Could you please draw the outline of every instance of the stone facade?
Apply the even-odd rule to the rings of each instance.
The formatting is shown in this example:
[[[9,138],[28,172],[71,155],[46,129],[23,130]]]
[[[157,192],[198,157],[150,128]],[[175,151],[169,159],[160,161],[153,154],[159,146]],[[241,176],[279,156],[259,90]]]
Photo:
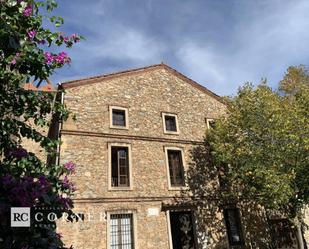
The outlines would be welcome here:
[[[77,166],[76,174],[72,179],[77,187],[75,198],[75,212],[85,214],[85,220],[75,223],[59,222],[59,229],[68,245],[72,244],[77,249],[88,249],[92,248],[101,249],[109,248],[110,235],[108,231],[110,223],[106,215],[115,212],[125,212],[129,211],[133,213],[134,239],[136,249],[172,249],[169,216],[169,209],[163,210],[164,203],[174,203],[174,199],[182,193],[180,189],[170,189],[168,182],[168,164],[165,151],[168,147],[177,148],[182,151],[184,158],[184,170],[188,168],[191,149],[202,144],[207,128],[207,119],[216,119],[225,113],[226,106],[219,97],[166,65],[162,64],[139,69],[64,83],[60,87],[65,89],[64,103],[76,117],[76,121],[68,120],[61,128],[60,162],[73,161]],[[110,144],[130,145],[130,170],[131,176],[129,189],[122,190],[110,188],[110,152],[109,148]],[[244,237],[246,244],[240,248],[267,248],[264,238],[269,240],[266,227],[266,221],[261,208],[255,208],[253,213],[247,208],[241,213]],[[198,248],[206,248],[206,244],[210,244],[207,248],[233,248],[229,246],[223,215],[220,210],[214,209],[209,216],[209,225],[203,226],[194,223],[202,229],[194,233],[199,234],[211,233],[211,238],[204,238],[197,236]],[[127,109],[128,115],[128,129],[116,129],[110,127],[110,106],[117,106]],[[179,134],[165,134],[163,124],[162,113],[176,114],[179,130]],[[258,215],[258,219],[252,217],[254,212]],[[171,211],[177,207],[170,206]]]

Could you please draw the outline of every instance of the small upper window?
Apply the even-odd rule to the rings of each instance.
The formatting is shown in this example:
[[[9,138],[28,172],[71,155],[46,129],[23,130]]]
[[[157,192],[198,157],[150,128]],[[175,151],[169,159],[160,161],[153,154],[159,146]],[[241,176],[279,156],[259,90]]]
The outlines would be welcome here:
[[[206,121],[208,130],[209,129],[211,129],[212,127],[212,130],[215,126],[215,120],[213,119],[207,118]]]
[[[163,113],[162,114],[163,119],[164,133],[171,134],[178,134],[179,132],[177,120],[177,115],[173,114]]]
[[[128,129],[128,113],[127,108],[110,106],[110,127],[113,128]]]

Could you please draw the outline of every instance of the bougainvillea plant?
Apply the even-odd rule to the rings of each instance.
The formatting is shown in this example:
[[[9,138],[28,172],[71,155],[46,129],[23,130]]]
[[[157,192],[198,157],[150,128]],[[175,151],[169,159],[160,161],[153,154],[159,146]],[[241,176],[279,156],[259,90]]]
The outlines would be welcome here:
[[[52,15],[53,9],[57,7],[57,3],[53,0],[36,1],[22,0],[0,0],[0,248],[24,249],[39,248],[66,248],[59,235],[55,230],[55,222],[44,227],[31,226],[26,228],[16,228],[10,226],[10,207],[51,208],[58,218],[65,212],[71,212],[73,205],[71,198],[75,188],[69,180],[69,175],[74,173],[75,167],[74,163],[70,162],[60,165],[56,163],[57,149],[59,142],[56,138],[51,138],[39,131],[44,127],[48,127],[51,123],[66,119],[69,114],[64,105],[56,100],[56,93],[24,90],[23,85],[27,82],[33,82],[37,87],[51,76],[55,70],[69,64],[71,60],[66,52],[52,52],[58,51],[57,47],[69,48],[75,43],[80,41],[82,37],[75,34],[67,36],[61,32],[56,32],[58,27],[63,23],[63,19]],[[22,143],[25,139],[32,140],[40,145],[49,159],[47,163],[36,155],[24,148]],[[52,23],[55,31],[46,28],[47,21]]]

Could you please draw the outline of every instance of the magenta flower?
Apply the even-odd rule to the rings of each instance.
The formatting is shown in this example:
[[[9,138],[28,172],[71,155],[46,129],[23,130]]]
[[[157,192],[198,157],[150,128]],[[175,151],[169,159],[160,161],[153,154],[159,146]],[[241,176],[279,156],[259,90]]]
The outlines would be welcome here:
[[[54,59],[53,55],[49,52],[45,52],[44,55],[45,59],[45,63],[50,64],[54,61]]]
[[[33,40],[37,32],[35,31],[29,31],[28,30],[27,35],[30,40]]]
[[[77,35],[77,34],[74,33],[71,37],[71,38],[75,43],[79,41],[80,41],[80,39]]]
[[[70,173],[74,173],[75,171],[75,167],[76,167],[74,163],[71,161],[70,161],[66,163],[65,162],[64,166]]]
[[[76,191],[76,188],[72,182],[71,183],[66,175],[62,181],[62,186],[67,189],[73,192]]]
[[[66,63],[70,63],[71,60],[65,52],[61,52],[56,56],[55,56],[54,60],[58,63],[62,65]]]
[[[20,57],[20,53],[16,53],[16,54],[12,61],[11,60],[11,65],[15,65],[17,63],[17,59]]]
[[[32,13],[32,6],[30,5],[28,5],[23,12],[23,14],[25,17],[29,17]]]

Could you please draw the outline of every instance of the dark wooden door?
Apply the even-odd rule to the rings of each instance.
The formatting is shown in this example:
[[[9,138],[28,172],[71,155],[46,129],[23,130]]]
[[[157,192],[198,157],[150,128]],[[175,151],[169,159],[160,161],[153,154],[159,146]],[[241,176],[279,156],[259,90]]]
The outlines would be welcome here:
[[[192,212],[190,211],[182,211],[172,212],[171,210],[170,215],[170,223],[173,249],[194,249],[196,248],[195,243],[194,230],[193,225]]]

